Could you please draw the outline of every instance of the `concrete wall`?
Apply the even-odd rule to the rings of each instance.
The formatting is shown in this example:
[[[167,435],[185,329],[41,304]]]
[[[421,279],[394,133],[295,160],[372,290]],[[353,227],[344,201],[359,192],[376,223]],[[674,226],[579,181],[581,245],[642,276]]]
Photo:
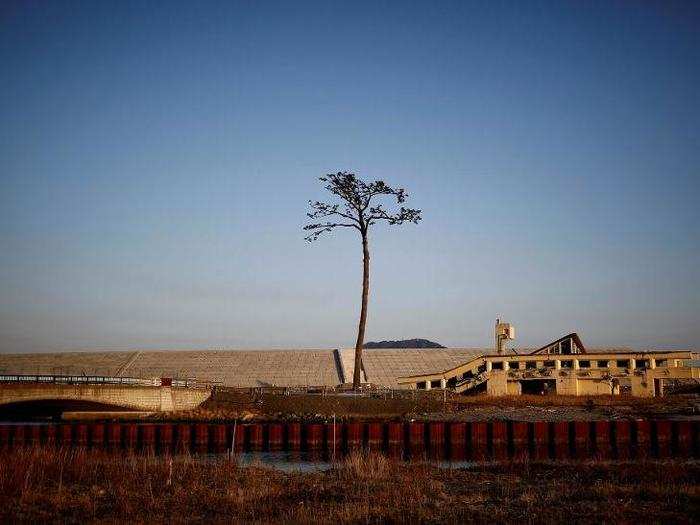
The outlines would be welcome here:
[[[195,408],[205,401],[210,395],[210,391],[202,389],[160,387],[106,385],[67,385],[18,383],[0,385],[0,405],[21,402],[49,400],[67,400],[93,402],[142,411],[160,411],[189,410]]]

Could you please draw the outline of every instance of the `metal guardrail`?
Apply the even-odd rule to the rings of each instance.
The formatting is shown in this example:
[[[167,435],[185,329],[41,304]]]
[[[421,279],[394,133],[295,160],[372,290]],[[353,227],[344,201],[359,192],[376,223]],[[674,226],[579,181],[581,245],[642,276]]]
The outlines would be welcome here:
[[[86,384],[120,385],[137,386],[162,386],[185,387],[208,387],[209,385],[198,381],[194,379],[186,379],[154,378],[148,379],[128,377],[100,376],[70,375],[26,375],[0,374],[0,383],[30,383],[53,384],[67,384],[71,385]]]

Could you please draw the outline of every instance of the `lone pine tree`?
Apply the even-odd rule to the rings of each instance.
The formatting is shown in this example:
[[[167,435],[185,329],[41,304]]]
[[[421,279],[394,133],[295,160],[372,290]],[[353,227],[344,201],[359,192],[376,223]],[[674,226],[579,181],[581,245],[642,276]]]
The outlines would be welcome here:
[[[394,198],[397,204],[403,204],[408,196],[403,188],[393,188],[382,181],[366,182],[358,178],[355,174],[344,171],[320,177],[320,181],[325,183],[325,189],[342,202],[333,204],[319,201],[308,201],[311,211],[306,214],[313,222],[304,226],[304,230],[310,233],[304,238],[310,242],[317,240],[321,235],[337,228],[352,228],[358,231],[362,242],[363,258],[363,276],[361,309],[355,351],[355,362],[353,378],[353,389],[358,390],[360,386],[360,373],[362,365],[362,353],[366,323],[369,292],[370,266],[370,257],[368,237],[370,227],[382,221],[386,222],[390,225],[401,225],[405,223],[418,223],[421,219],[421,210],[408,208],[402,206],[397,210],[387,210],[378,200],[382,198]]]

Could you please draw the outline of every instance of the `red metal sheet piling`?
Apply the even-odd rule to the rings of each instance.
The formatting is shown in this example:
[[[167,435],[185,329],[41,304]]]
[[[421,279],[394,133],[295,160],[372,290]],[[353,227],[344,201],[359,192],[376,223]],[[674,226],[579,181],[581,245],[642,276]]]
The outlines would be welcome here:
[[[233,449],[233,452],[239,452],[243,450],[245,445],[245,430],[244,425],[236,422],[232,425],[227,426],[230,433],[230,438],[226,445]]]
[[[88,444],[88,424],[76,424],[74,430],[74,442],[76,446],[82,447],[86,447]]]
[[[226,426],[222,424],[217,424],[212,426],[212,446],[214,451],[219,453],[227,450],[228,445],[227,442],[227,437]]]
[[[0,425],[0,447],[8,447],[11,442],[11,427],[8,425]]]
[[[268,426],[268,446],[269,450],[276,451],[282,450],[284,446],[284,425],[277,423],[273,423]]]
[[[494,459],[501,460],[508,459],[508,446],[507,423],[504,421],[496,421],[491,423],[492,434],[492,450]]]
[[[195,426],[195,449],[199,452],[207,451],[209,445],[208,424],[198,423]]]
[[[575,456],[580,459],[589,458],[592,454],[592,446],[590,438],[590,423],[587,421],[576,421],[574,424]]]
[[[30,432],[29,433],[29,443],[36,447],[40,445],[41,441],[42,429],[43,425],[31,425],[29,428]]]
[[[445,423],[440,421],[441,422],[430,422],[428,435],[429,439],[429,447],[432,454],[442,457],[444,455],[445,447]]]
[[[399,422],[389,422],[387,430],[388,444],[392,447],[403,446],[404,438],[404,427],[403,423]]]
[[[672,453],[671,445],[672,431],[671,421],[665,420],[658,420],[654,422],[655,434],[654,450],[658,458],[666,458],[671,457]]]
[[[306,425],[306,444],[307,450],[320,450],[323,446],[323,436],[324,426],[321,424],[314,423]]]
[[[25,425],[20,424],[13,426],[12,441],[13,447],[20,447],[25,445],[27,440]]]
[[[413,458],[424,457],[426,449],[425,436],[425,424],[421,422],[411,422],[409,425],[409,447],[410,453]]]
[[[472,422],[470,425],[470,434],[471,438],[470,443],[470,458],[475,461],[482,461],[487,458],[488,450],[488,437],[487,422]]]
[[[675,438],[674,455],[683,458],[688,458],[692,456],[693,449],[692,444],[692,421],[679,421],[674,423],[676,424]]]
[[[163,424],[158,426],[158,432],[159,446],[161,451],[170,451],[173,445],[174,429],[172,424]]]
[[[346,442],[348,450],[356,450],[362,448],[362,424],[358,422],[346,423]]]
[[[610,425],[610,421],[597,421],[594,423],[595,437],[595,446],[596,456],[601,459],[608,459],[612,457],[612,449]]]
[[[177,431],[176,444],[178,451],[186,451],[190,450],[191,444],[192,439],[191,438],[192,427],[188,424],[178,424],[177,427]]]
[[[151,424],[145,424],[140,426],[141,428],[141,445],[142,449],[147,450],[154,451],[156,444],[156,438],[155,425]]]
[[[105,423],[95,423],[90,426],[90,445],[94,448],[100,448],[104,446],[105,442]]]
[[[64,424],[60,426],[61,446],[64,447],[68,447],[73,445],[72,435],[73,433],[72,425],[68,424]]]
[[[460,422],[454,422],[449,425],[448,435],[449,451],[449,456],[451,460],[460,461],[464,460],[466,458],[467,446],[467,442],[466,435],[467,427],[466,423]]]
[[[382,449],[383,441],[383,423],[370,423],[367,425],[368,439],[368,448],[373,451],[378,451]]]
[[[545,460],[549,458],[549,423],[545,421],[539,421],[534,423],[533,427],[534,433],[534,455],[536,460]]]
[[[342,451],[342,425],[338,423],[328,423],[325,429],[326,433],[327,449],[328,452],[331,456],[334,452],[338,456]]]
[[[635,448],[634,446],[635,457],[641,458],[651,456],[651,426],[649,421],[639,420],[635,422],[636,433]]]
[[[126,449],[132,450],[136,448],[138,441],[138,425],[131,423],[124,425],[123,443]]]
[[[289,423],[287,426],[287,441],[288,449],[292,451],[299,451],[301,448],[301,423]]]
[[[117,423],[111,423],[108,427],[108,444],[110,448],[117,449],[121,447],[121,425]]]
[[[512,433],[513,459],[523,459],[529,456],[529,426],[527,422],[516,422],[518,421],[512,423]]]
[[[631,441],[631,426],[629,421],[624,421],[620,420],[615,422],[615,450],[617,459],[627,459],[630,457]]]
[[[558,421],[554,423],[554,441],[555,459],[564,459],[568,457],[570,453],[569,436],[569,423],[567,422]]]
[[[47,424],[45,431],[45,442],[47,445],[54,446],[56,443],[56,434],[57,430],[56,425],[52,424]]]

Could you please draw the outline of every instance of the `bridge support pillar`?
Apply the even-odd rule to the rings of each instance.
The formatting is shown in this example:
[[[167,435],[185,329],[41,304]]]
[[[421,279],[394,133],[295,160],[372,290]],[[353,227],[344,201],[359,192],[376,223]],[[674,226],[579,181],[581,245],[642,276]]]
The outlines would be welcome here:
[[[507,395],[508,391],[507,384],[507,374],[503,371],[492,371],[489,376],[486,383],[487,394],[493,396],[500,396]]]

